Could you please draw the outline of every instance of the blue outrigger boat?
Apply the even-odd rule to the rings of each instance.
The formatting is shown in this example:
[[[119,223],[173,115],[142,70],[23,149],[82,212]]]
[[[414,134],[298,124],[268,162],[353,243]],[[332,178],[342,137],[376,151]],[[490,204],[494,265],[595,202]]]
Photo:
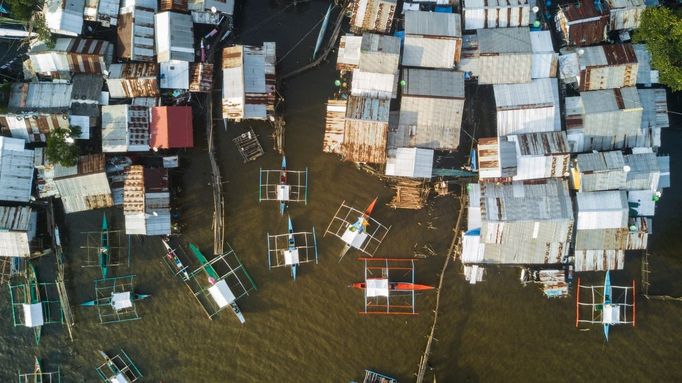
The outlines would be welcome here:
[[[580,284],[580,278],[578,278],[578,286],[576,292],[576,327],[579,327],[581,323],[602,324],[605,341],[608,342],[609,338],[609,333],[611,326],[625,324],[629,324],[635,327],[636,323],[636,301],[635,280],[632,281],[632,286],[614,286],[611,284],[610,271],[606,271],[603,285],[595,286],[586,286]],[[581,301],[580,289],[589,290],[585,300]],[[581,308],[589,308],[588,315],[581,314]]]
[[[612,304],[612,289],[610,279],[610,271],[606,271],[605,279],[604,283],[603,306],[603,310]],[[604,320],[603,329],[606,341],[608,342],[610,325],[606,320]]]
[[[294,233],[292,221],[290,215],[288,218],[288,250],[289,252],[293,252],[297,250],[294,237]],[[298,264],[296,263],[292,263],[291,268],[292,279],[296,280],[297,274],[297,268]]]
[[[284,155],[282,158],[280,174],[280,185],[283,186],[287,185],[287,173],[286,162],[286,158]],[[280,201],[280,214],[283,215],[286,207],[286,202],[283,198]]]
[[[102,272],[103,278],[107,278],[109,269],[110,257],[110,249],[109,236],[108,223],[105,214],[103,216],[100,239],[99,257],[99,264]]]

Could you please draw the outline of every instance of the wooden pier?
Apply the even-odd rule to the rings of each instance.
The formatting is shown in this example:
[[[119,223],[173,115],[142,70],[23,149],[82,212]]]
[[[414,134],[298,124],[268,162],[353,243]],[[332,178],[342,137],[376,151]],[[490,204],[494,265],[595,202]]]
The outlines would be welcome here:
[[[285,127],[286,123],[283,117],[279,115],[275,117],[273,124],[274,130],[272,135],[274,144],[273,145],[273,150],[280,155],[284,155],[285,135]]]
[[[213,128],[214,124],[212,116],[213,111],[212,96],[209,94],[206,98],[207,103],[206,108],[206,125],[208,141],[208,152],[212,175],[211,178],[211,183],[213,191],[213,198],[214,210],[212,227],[214,232],[214,255],[218,255],[223,253],[224,235],[224,200],[222,188],[222,180],[215,156],[215,150],[213,132]]]

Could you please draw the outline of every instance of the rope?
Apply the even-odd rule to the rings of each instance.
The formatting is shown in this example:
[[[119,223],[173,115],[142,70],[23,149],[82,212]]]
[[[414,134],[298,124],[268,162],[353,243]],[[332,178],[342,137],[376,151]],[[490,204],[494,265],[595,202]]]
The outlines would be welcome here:
[[[300,39],[299,40],[295,45],[280,58],[277,62],[277,64],[279,64],[292,52],[314,31],[324,20],[326,16],[326,14]]]

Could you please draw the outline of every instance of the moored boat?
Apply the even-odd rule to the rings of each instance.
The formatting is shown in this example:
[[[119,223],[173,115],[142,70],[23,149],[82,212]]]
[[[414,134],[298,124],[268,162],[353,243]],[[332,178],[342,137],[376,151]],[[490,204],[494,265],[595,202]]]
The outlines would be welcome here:
[[[286,158],[284,155],[282,158],[280,174],[280,185],[282,186],[287,185],[287,175]],[[286,207],[286,202],[284,199],[280,200],[280,214],[283,215]]]
[[[288,252],[292,252],[296,250],[296,246],[294,237],[294,233],[292,221],[290,215],[288,218]],[[295,281],[296,280],[297,274],[297,268],[298,264],[296,263],[292,263],[291,266],[291,271],[292,277]]]
[[[368,219],[371,215],[378,199],[377,196],[368,206],[365,210],[363,214],[352,224],[347,227],[346,233],[353,233],[353,237],[356,237],[361,234],[365,232],[366,228],[369,224],[369,220]],[[352,241],[350,243],[346,242],[340,254],[340,261],[350,249]],[[348,235],[344,235],[345,238]]]
[[[388,285],[390,291],[422,291],[431,290],[435,287],[427,285],[417,284],[406,282],[389,282]],[[360,289],[366,289],[366,282],[356,282],[351,285],[353,288]]]

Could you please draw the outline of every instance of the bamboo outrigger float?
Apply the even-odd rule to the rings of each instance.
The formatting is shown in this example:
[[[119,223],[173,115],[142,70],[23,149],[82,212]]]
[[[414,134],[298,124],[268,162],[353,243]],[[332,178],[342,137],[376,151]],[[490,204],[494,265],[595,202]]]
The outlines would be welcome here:
[[[302,202],[307,204],[308,176],[308,171],[307,167],[304,171],[296,171],[287,169],[286,157],[283,155],[280,170],[260,170],[259,183],[259,202],[263,201],[274,200],[279,202],[280,215],[283,215],[288,203],[291,202]],[[277,183],[272,181],[277,178]]]
[[[364,281],[354,283],[350,286],[364,291],[364,310],[358,313],[363,314],[406,315],[416,315],[415,304],[415,292],[433,290],[434,286],[415,284],[415,278],[414,259],[386,258],[360,258],[365,264],[365,272]]]
[[[186,283],[189,288],[208,316],[210,320],[225,308],[230,307],[241,323],[245,323],[245,319],[236,301],[241,298],[248,295],[250,291],[255,290],[256,286],[253,280],[246,270],[233,250],[227,245],[228,251],[214,258],[209,261],[194,244],[189,243],[189,247],[200,266],[191,272]],[[246,284],[242,279],[247,280]]]
[[[24,281],[17,283],[9,283],[13,320],[14,326],[22,326],[33,328],[36,344],[39,344],[41,337],[42,325],[58,323],[63,324],[64,320],[63,312],[57,289],[56,283],[52,283],[38,282],[37,274],[33,265],[29,262],[27,265],[27,271]]]
[[[369,256],[373,256],[387,234],[391,227],[386,227],[371,217],[378,198],[375,198],[363,212],[346,205],[344,200],[332,219],[325,232],[325,236],[329,233],[341,239],[344,243],[344,247],[339,255],[339,262],[352,247],[359,250]]]
[[[635,280],[632,281],[632,286],[612,286],[610,279],[610,272],[607,270],[603,286],[586,286],[580,284],[580,278],[578,278],[578,285],[576,295],[576,327],[579,327],[581,323],[596,324],[602,324],[605,339],[608,343],[610,327],[614,325],[625,324],[629,324],[635,327],[636,321]],[[583,297],[587,299],[586,301],[581,301],[581,288],[590,292],[587,296],[583,293]],[[589,311],[589,315],[583,315],[587,308]]]
[[[33,372],[27,373],[22,373],[20,370],[18,374],[18,379],[19,383],[61,383],[61,375],[59,367],[57,367],[57,371],[48,372],[44,372],[39,360],[36,356],[35,359]]]
[[[102,382],[113,383],[132,383],[140,380],[143,376],[138,368],[129,356],[125,352],[123,349],[120,353],[110,358],[104,351],[98,351],[99,355],[103,357],[104,363],[96,368],[99,377]]]
[[[124,254],[123,239],[123,231],[117,230],[110,230],[108,221],[106,215],[103,215],[100,231],[96,232],[86,232],[86,245],[80,248],[87,248],[87,257],[82,267],[99,267],[102,274],[102,278],[106,278],[109,276],[111,267],[122,266],[129,266],[130,262],[130,253]]]
[[[298,266],[303,263],[313,262],[318,263],[318,257],[315,228],[313,227],[311,232],[295,232],[291,218],[292,217],[288,217],[288,230],[287,234],[273,235],[267,234],[268,246],[268,265],[269,269],[280,267],[290,266],[292,278],[296,280]]]
[[[95,281],[95,299],[82,303],[81,306],[88,307],[97,307],[99,319],[102,324],[123,322],[140,319],[135,302],[150,297],[149,294],[136,293],[134,290],[134,281],[135,275],[128,275],[119,277],[99,279]]]

